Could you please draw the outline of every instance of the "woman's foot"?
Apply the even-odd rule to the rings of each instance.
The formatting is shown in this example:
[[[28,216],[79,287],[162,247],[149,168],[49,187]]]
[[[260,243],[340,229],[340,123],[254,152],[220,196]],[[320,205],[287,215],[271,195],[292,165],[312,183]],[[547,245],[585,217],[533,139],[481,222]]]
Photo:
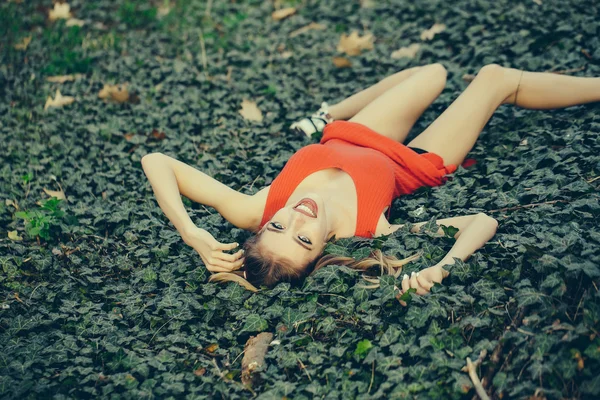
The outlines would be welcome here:
[[[303,134],[310,138],[311,138],[313,134],[318,132],[322,132],[326,124],[333,122],[333,118],[328,111],[329,105],[325,102],[323,102],[320,109],[312,115],[294,123],[290,126],[290,130]]]

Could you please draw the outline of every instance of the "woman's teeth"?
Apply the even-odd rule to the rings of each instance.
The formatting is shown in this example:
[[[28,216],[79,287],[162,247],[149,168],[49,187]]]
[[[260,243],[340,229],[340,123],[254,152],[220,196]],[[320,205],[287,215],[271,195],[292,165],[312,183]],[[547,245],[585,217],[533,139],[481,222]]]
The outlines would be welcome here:
[[[306,206],[302,204],[296,207],[296,208],[307,212],[314,217],[316,217],[314,213],[313,213],[311,209]]]

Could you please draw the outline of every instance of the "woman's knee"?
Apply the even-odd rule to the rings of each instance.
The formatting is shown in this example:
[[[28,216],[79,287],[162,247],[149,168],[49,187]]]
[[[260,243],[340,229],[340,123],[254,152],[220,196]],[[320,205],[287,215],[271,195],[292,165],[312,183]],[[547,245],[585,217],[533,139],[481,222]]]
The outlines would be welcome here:
[[[479,76],[483,76],[488,77],[492,79],[496,79],[503,76],[505,68],[498,64],[493,63],[485,65],[481,68],[480,69],[477,75],[479,78]]]

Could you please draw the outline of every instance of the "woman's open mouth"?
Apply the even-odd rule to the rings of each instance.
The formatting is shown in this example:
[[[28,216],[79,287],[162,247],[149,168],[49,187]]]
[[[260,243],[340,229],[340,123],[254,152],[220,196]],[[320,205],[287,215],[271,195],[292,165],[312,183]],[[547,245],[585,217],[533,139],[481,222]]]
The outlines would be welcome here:
[[[318,214],[318,208],[316,203],[314,200],[307,198],[303,198],[293,209],[298,212],[302,213],[312,218],[316,218]]]

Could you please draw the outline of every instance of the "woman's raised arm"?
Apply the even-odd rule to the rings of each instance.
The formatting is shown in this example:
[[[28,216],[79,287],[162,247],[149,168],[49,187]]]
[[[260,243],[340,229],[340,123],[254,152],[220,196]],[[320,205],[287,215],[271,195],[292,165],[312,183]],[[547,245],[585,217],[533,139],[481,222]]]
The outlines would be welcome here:
[[[478,214],[442,219],[436,221],[437,225],[453,226],[459,230],[454,236],[457,240],[453,246],[443,259],[435,265],[409,277],[405,275],[402,282],[402,290],[403,292],[411,288],[417,289],[417,294],[424,294],[428,292],[435,282],[441,283],[442,279],[450,274],[442,268],[444,265],[455,264],[454,258],[458,258],[464,261],[468,259],[473,253],[484,245],[487,241],[493,237],[496,232],[498,224],[497,220],[483,213]],[[413,225],[410,231],[415,232],[427,222],[424,222]],[[396,230],[403,225],[392,225],[392,231]],[[437,233],[443,234],[441,227]]]
[[[247,195],[234,190],[206,174],[182,162],[161,153],[152,153],[142,157],[142,164],[144,171],[150,182],[160,207],[185,240],[186,232],[195,228],[195,227],[184,207],[180,194],[185,196],[192,200],[214,208],[226,219],[235,226],[242,229],[249,229],[257,225],[258,213],[253,205],[253,196]]]

